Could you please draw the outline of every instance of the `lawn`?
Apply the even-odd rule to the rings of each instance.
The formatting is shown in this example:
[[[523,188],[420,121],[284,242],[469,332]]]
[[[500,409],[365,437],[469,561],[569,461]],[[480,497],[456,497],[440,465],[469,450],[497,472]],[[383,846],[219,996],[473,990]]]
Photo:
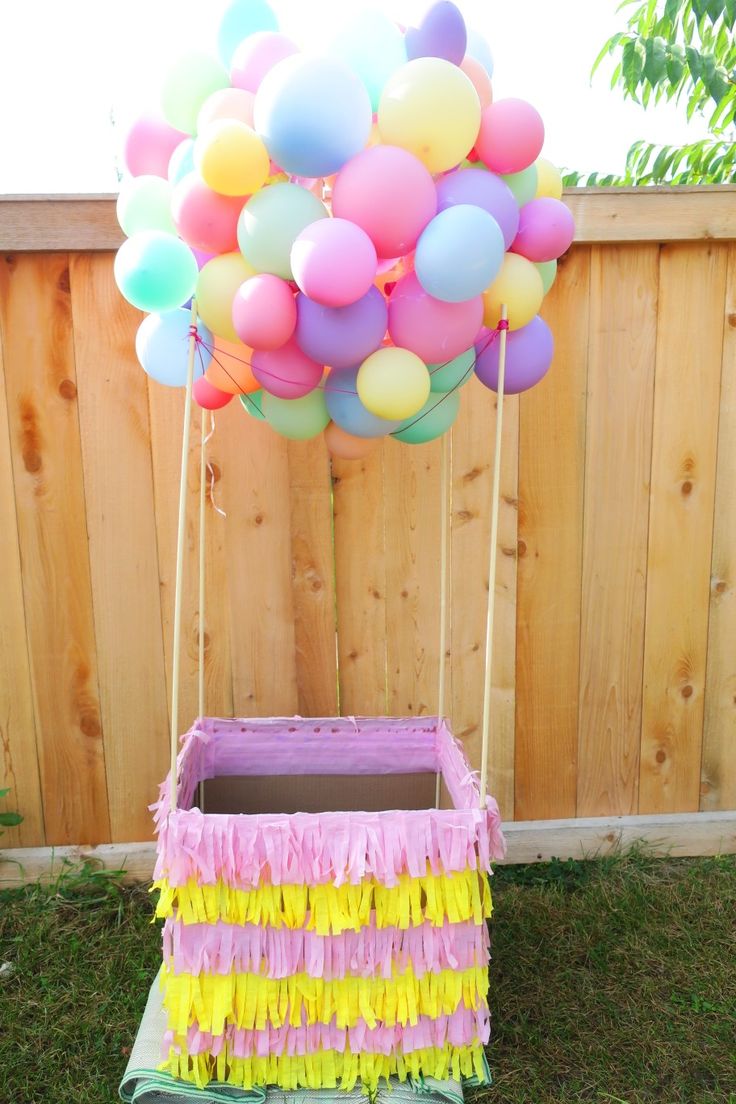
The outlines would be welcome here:
[[[635,854],[626,858],[505,868],[494,875],[492,998],[494,1040],[489,1053],[495,1086],[475,1092],[474,1104],[572,1104],[579,1101],[607,1104],[736,1104],[736,856],[697,860],[658,860]],[[150,924],[151,902],[144,888],[121,888],[116,879],[87,873],[66,875],[51,891],[36,887],[0,894],[0,965],[0,1010],[0,1103],[13,1104],[112,1104],[160,953],[158,929]]]

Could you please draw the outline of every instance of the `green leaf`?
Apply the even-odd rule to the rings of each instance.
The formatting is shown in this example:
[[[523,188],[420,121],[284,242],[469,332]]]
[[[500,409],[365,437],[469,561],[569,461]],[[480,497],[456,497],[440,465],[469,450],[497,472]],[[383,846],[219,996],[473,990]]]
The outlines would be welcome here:
[[[645,55],[644,76],[654,88],[665,78],[667,70],[667,57],[666,44],[661,37],[646,39],[645,48]]]
[[[10,793],[10,788],[3,788],[5,789],[0,789],[0,798],[2,798],[6,796]]]
[[[691,46],[687,46],[685,49],[688,67],[693,80],[697,81],[701,77],[702,69],[702,56],[698,50]]]
[[[11,812],[0,812],[0,826],[5,827],[11,827],[19,825],[23,821],[23,817],[19,813]]]
[[[681,80],[686,70],[685,62],[678,56],[674,52],[670,51],[667,57],[666,64],[666,68],[667,78],[671,85],[677,85]]]

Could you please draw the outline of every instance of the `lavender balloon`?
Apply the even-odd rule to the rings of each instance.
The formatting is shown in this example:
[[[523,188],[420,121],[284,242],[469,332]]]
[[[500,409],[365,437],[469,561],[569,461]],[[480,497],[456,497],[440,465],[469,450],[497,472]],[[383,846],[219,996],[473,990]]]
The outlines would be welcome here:
[[[377,287],[373,287],[357,301],[344,307],[331,308],[320,304],[300,293],[297,297],[297,323],[295,333],[296,341],[305,354],[319,363],[338,369],[346,368],[359,364],[379,347],[387,329],[388,313],[385,299]]]
[[[418,28],[408,28],[405,37],[406,52],[409,60],[424,57],[439,57],[459,65],[465,56],[467,43],[467,31],[463,17],[459,9],[449,0],[439,0],[428,9]]]
[[[438,213],[449,207],[464,204],[480,207],[494,217],[502,232],[507,251],[518,234],[520,216],[518,204],[510,188],[500,177],[493,173],[480,169],[469,168],[455,170],[439,180],[436,186],[438,201]]]
[[[324,395],[328,411],[333,421],[345,431],[357,437],[376,438],[384,436],[392,432],[401,424],[401,420],[387,420],[370,413],[363,405],[357,393],[357,382],[358,366],[331,372],[324,384]]]
[[[505,376],[505,394],[516,394],[528,390],[542,379],[551,365],[554,347],[551,330],[541,317],[537,316],[525,326],[507,334]],[[484,336],[476,344],[476,375],[485,386],[495,391],[498,386],[499,352],[500,344],[498,337],[491,342]]]
[[[569,248],[574,236],[574,221],[571,213],[562,201],[549,197],[541,197],[532,200],[521,208],[519,228],[512,245],[512,251],[519,254],[536,263],[555,260]]]

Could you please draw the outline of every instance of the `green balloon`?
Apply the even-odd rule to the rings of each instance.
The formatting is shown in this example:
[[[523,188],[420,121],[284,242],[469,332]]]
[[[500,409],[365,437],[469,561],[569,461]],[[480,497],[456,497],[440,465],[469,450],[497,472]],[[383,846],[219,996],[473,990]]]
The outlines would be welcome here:
[[[555,281],[557,273],[557,260],[553,260],[544,262],[537,262],[536,266],[542,278],[544,292],[545,296]]]
[[[244,410],[252,417],[257,420],[265,420],[262,406],[263,402],[263,390],[259,390],[246,394],[241,394],[239,398]]]
[[[291,247],[298,236],[310,223],[329,216],[326,207],[314,194],[298,184],[287,182],[278,182],[262,189],[245,204],[238,221],[238,242],[245,259],[258,271],[274,274],[288,280],[293,278],[290,261]]]
[[[263,412],[268,423],[283,436],[295,440],[305,440],[316,436],[325,429],[330,420],[330,416],[326,406],[323,389],[318,387],[306,395],[296,399],[285,399],[277,397],[267,392],[263,394]]]
[[[501,176],[514,195],[520,207],[532,200],[536,193],[538,179],[537,166],[533,164],[527,168],[517,173]]]
[[[126,179],[121,186],[116,208],[118,222],[128,238],[139,231],[156,230],[175,235],[177,231],[172,218],[170,208],[172,188],[168,181],[158,176],[142,175]]]
[[[214,92],[230,86],[229,75],[220,63],[210,55],[200,52],[191,52],[178,59],[166,74],[161,93],[161,106],[166,121],[176,129],[191,135],[196,134],[198,113],[205,100]]]
[[[476,354],[475,349],[471,347],[448,363],[428,366],[431,380],[431,391],[437,393],[451,391],[465,383],[472,377]]]
[[[422,444],[438,438],[448,430],[457,418],[460,405],[460,391],[456,390],[443,395],[432,394],[419,412],[412,417],[405,420],[403,424],[406,428],[399,427],[391,436],[407,444]]]
[[[168,311],[182,306],[194,293],[198,275],[197,262],[190,248],[176,236],[159,231],[140,231],[126,240],[117,253],[114,264],[114,275],[119,289],[124,297],[134,306],[143,311],[152,312]]]

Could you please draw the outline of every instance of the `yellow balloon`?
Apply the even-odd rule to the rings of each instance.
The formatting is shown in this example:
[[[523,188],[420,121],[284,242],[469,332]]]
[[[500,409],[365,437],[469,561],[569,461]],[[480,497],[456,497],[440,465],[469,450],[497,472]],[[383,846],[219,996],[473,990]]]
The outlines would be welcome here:
[[[367,410],[379,417],[390,420],[403,420],[417,413],[428,399],[430,392],[430,375],[425,363],[415,354],[407,349],[395,347],[384,347],[371,354],[362,364],[358,372],[356,385],[359,398]]]
[[[251,127],[241,121],[220,119],[210,123],[196,139],[194,149],[195,164],[205,183],[214,191],[227,196],[250,196],[263,186],[269,174],[270,161],[268,153],[262,140]]]
[[[563,187],[561,174],[558,168],[549,161],[540,157],[536,162],[537,174],[537,185],[535,197],[549,197],[561,200]]]
[[[252,92],[237,88],[225,88],[217,91],[210,95],[200,109],[197,120],[197,133],[201,133],[211,122],[220,119],[238,120],[253,128],[253,112],[255,96]]]
[[[413,153],[433,173],[447,170],[459,164],[473,147],[480,127],[481,109],[478,94],[470,79],[460,68],[441,58],[423,57],[412,60],[394,72],[385,85],[378,108],[377,120],[382,142],[402,147]]]
[[[544,289],[541,275],[534,263],[519,255],[509,252],[504,258],[501,270],[495,280],[483,294],[484,308],[484,324],[490,328],[494,328],[501,318],[501,309],[503,304],[507,305],[508,312],[509,330],[516,330],[528,324],[538,314],[544,295]]]
[[[206,326],[216,335],[232,342],[239,342],[232,320],[232,303],[239,286],[257,272],[240,253],[232,252],[212,258],[200,271],[195,294],[198,314]]]

